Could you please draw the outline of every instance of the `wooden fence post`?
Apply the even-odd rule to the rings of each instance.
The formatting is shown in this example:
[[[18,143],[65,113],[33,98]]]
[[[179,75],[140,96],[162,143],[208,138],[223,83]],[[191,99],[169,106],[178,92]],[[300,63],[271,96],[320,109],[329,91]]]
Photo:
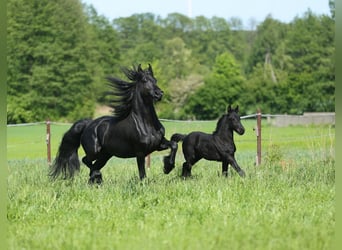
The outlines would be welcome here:
[[[150,154],[146,156],[145,159],[147,167],[148,168],[150,168],[151,159],[151,155]]]
[[[256,130],[257,140],[257,153],[256,162],[256,166],[259,166],[261,163],[261,115],[262,117],[261,112],[259,108],[257,111],[257,126]]]
[[[51,132],[50,125],[51,123],[49,119],[47,119],[46,124],[46,136],[47,152],[47,160],[49,167],[51,164]]]

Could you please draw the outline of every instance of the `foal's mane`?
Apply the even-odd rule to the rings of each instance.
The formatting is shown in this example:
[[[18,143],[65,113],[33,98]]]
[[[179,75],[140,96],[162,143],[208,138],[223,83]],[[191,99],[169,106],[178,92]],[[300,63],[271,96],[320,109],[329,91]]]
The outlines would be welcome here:
[[[221,127],[226,123],[224,122],[226,118],[227,119],[228,119],[227,115],[222,115],[218,122],[217,123],[215,131],[213,133],[214,135],[218,133],[221,129]]]
[[[227,114],[222,115],[217,123],[215,131],[213,133],[214,135],[218,133],[219,133],[219,132],[222,128],[223,126],[227,125],[228,128],[224,128],[227,129],[229,128],[228,122],[229,124],[229,117],[232,113],[236,114],[236,110],[231,110],[226,113]]]
[[[112,89],[109,94],[114,97],[110,104],[113,109],[113,115],[120,120],[126,118],[130,113],[132,109],[132,104],[135,91],[137,82],[141,80],[145,71],[142,71],[133,66],[132,70],[127,68],[122,68],[122,71],[131,82],[127,82],[118,78],[112,77],[107,77],[109,84]]]

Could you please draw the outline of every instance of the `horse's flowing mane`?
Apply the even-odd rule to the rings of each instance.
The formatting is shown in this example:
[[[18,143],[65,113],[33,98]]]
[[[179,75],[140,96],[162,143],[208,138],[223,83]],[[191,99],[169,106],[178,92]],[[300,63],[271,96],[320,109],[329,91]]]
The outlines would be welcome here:
[[[142,77],[143,72],[139,71],[134,65],[133,69],[123,68],[122,71],[131,82],[126,82],[120,79],[113,77],[107,77],[109,84],[112,89],[109,94],[114,97],[110,104],[113,109],[113,115],[120,120],[126,118],[130,113],[132,109],[132,103],[135,91],[136,84]]]

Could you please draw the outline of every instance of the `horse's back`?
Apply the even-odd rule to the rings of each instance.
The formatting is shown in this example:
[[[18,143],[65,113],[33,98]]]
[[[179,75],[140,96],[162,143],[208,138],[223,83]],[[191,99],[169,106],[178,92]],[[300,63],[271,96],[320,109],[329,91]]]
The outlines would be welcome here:
[[[202,132],[201,132],[195,131],[197,132],[192,132],[190,133],[184,138],[182,147],[185,158],[189,157],[193,157],[198,159],[203,158],[204,158],[208,160],[220,160],[221,156],[219,152],[218,151],[213,139],[213,135]]]
[[[212,136],[213,135],[209,134],[203,132],[197,131],[195,131],[190,133],[184,138],[183,142],[188,142],[195,143],[206,142],[210,140]]]
[[[105,135],[108,128],[113,117],[109,116],[104,116],[96,119],[90,122],[85,129],[81,137],[81,143],[84,149],[87,153],[91,153],[95,154],[99,152],[101,149],[104,142]]]

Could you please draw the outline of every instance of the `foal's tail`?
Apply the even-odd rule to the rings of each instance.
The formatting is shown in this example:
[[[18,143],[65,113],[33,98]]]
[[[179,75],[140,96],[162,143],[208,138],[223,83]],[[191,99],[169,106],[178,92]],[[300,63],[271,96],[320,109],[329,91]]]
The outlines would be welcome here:
[[[54,180],[59,177],[59,175],[64,174],[64,179],[71,178],[75,175],[74,174],[80,170],[80,163],[78,157],[78,149],[80,145],[80,139],[83,132],[85,128],[91,121],[91,119],[82,119],[73,124],[71,128],[65,133],[63,137],[56,157],[49,171],[49,176]]]
[[[171,136],[171,141],[180,142],[178,141],[183,141],[184,139],[187,135],[183,134],[180,134],[176,133]]]

